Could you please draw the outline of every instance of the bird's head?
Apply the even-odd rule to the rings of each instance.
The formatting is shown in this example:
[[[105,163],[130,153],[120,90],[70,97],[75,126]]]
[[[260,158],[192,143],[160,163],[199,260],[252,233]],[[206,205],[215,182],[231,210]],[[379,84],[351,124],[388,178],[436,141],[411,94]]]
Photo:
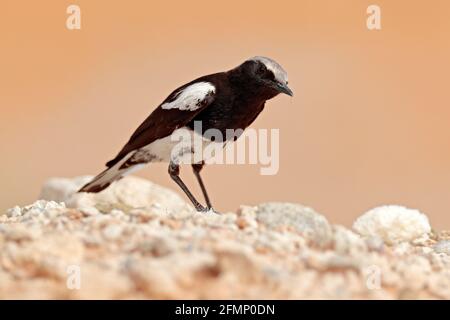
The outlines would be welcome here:
[[[288,80],[286,71],[275,61],[266,57],[258,56],[247,60],[244,63],[232,70],[237,81],[248,86],[264,95],[269,99],[281,93],[293,96],[293,92],[288,86]]]

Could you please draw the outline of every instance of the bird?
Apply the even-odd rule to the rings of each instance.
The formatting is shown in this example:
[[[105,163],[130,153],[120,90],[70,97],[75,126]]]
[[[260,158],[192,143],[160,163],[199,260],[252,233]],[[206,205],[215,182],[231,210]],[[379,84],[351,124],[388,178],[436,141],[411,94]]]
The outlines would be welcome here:
[[[82,187],[79,192],[97,193],[105,189],[114,182],[150,163],[161,162],[168,162],[168,174],[187,196],[196,210],[200,212],[207,212],[214,209],[212,205],[200,173],[205,164],[206,157],[197,146],[180,147],[179,140],[174,137],[201,137],[201,146],[212,144],[218,144],[224,146],[231,141],[226,136],[227,130],[245,130],[258,116],[264,108],[266,102],[279,94],[293,96],[293,92],[288,86],[288,80],[287,73],[278,62],[268,57],[256,56],[245,61],[233,69],[200,77],[175,89],[142,123],[135,131],[127,142],[114,158],[106,163],[107,168]],[[206,205],[202,205],[194,196],[180,177],[180,164],[191,164],[194,174],[201,189]],[[210,128],[226,137],[221,140],[206,134]],[[235,135],[230,139],[235,141],[239,135]]]

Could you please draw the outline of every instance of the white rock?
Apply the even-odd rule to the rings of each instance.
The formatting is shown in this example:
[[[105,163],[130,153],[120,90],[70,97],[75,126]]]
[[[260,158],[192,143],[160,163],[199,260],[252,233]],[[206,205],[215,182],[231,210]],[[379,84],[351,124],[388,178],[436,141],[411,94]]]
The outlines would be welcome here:
[[[340,225],[333,226],[334,236],[333,234],[334,245],[334,249],[338,254],[348,253],[353,251],[357,251],[366,250],[367,246],[364,240],[357,234]]]
[[[59,203],[54,201],[38,200],[32,204],[27,206],[22,207],[16,206],[12,208],[7,210],[6,215],[9,217],[20,217],[26,214],[33,216],[45,215],[52,211],[52,210],[57,209],[55,210],[65,209],[66,207],[64,203]]]
[[[18,217],[22,215],[22,211],[20,207],[18,206],[14,206],[16,207],[11,208],[6,211],[6,215],[9,217]]]
[[[119,225],[115,224],[111,224],[113,225],[109,225],[103,229],[103,235],[106,239],[110,240],[114,240],[120,237],[122,233],[123,229],[123,227]]]
[[[367,237],[377,236],[383,239],[386,243],[391,245],[403,242],[408,242],[421,237],[425,236],[430,233],[431,229],[427,216],[421,213],[420,211],[396,205],[391,205],[387,206],[381,206],[370,210],[358,218],[353,225],[353,229],[361,235]]]
[[[367,246],[370,250],[381,251],[383,250],[384,244],[384,240],[378,236],[369,236],[371,237],[366,237],[365,240]]]
[[[448,255],[450,255],[450,240],[443,240],[441,241],[440,241],[433,246],[434,251],[438,253],[444,253]]]
[[[275,229],[279,227],[289,227],[293,228],[318,245],[328,245],[332,239],[332,230],[326,218],[316,212],[312,209],[298,204],[288,203],[269,202],[261,204],[257,207],[256,216],[257,220],[270,228]]]
[[[49,178],[43,185],[41,190],[40,199],[51,200],[61,202],[68,202],[72,195],[78,191],[83,185],[89,182],[92,178],[92,176],[81,176],[73,178]]]
[[[44,185],[41,192],[40,198],[48,200],[61,201],[65,202],[68,207],[73,208],[81,208],[85,211],[92,212],[92,210],[86,210],[86,208],[96,208],[102,212],[109,212],[114,209],[119,209],[124,211],[128,211],[134,208],[148,208],[160,205],[167,211],[179,211],[187,208],[187,204],[178,194],[171,190],[157,185],[147,180],[137,177],[129,176],[115,182],[109,187],[98,193],[76,193],[85,183],[91,180],[92,176],[82,176],[70,179],[68,178],[50,178]]]
[[[78,208],[81,212],[88,216],[92,216],[100,214],[99,210],[97,208],[93,207],[85,206],[83,206]]]

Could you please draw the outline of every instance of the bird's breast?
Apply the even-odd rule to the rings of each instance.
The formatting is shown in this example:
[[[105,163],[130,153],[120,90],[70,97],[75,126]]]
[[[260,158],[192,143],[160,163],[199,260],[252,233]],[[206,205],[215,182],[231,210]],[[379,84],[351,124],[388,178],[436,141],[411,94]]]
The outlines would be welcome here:
[[[191,129],[207,138],[213,133],[221,133],[223,137],[227,137],[227,131],[233,130],[238,131],[245,130],[257,117],[264,107],[264,102],[257,102],[251,103],[244,101],[235,100],[227,103],[216,103],[207,108],[194,118],[188,125]],[[224,138],[223,140],[228,140]]]

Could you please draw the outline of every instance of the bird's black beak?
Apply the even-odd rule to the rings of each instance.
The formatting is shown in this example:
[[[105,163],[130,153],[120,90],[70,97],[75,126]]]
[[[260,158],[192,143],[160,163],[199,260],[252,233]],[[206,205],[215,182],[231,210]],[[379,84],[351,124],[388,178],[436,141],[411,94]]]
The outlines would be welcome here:
[[[281,93],[287,94],[288,95],[292,97],[293,96],[293,92],[287,85],[282,83],[278,82],[276,84],[276,89]]]

